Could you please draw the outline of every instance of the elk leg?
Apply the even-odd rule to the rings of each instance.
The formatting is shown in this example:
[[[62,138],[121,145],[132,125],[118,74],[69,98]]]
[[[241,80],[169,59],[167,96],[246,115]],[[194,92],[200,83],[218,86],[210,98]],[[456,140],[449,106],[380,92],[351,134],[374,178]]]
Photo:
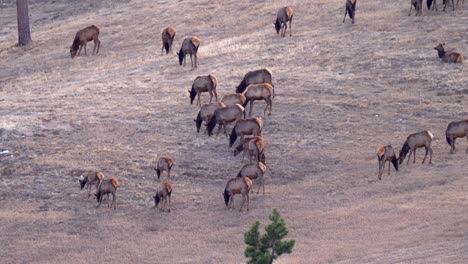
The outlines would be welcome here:
[[[345,12],[343,22],[344,24],[345,20],[347,13],[347,9],[345,6]],[[410,10],[411,12],[411,9]]]
[[[408,165],[411,158],[411,155],[413,151],[413,149],[410,149],[410,151],[408,155],[408,159],[407,164]]]
[[[415,164],[415,163],[416,149],[416,147],[413,151],[413,164]]]
[[[193,63],[192,54],[190,54],[191,63],[192,69],[194,67]]]
[[[242,194],[243,200],[239,211],[242,211],[242,209],[245,203],[246,199],[246,194],[244,193]]]
[[[391,163],[389,160],[388,165],[388,175],[390,175],[390,167]]]
[[[194,54],[195,66],[196,69],[197,67],[197,56],[198,55]]]
[[[291,20],[289,21],[290,27],[289,25],[290,31],[290,37],[292,37],[292,17]]]
[[[87,43],[85,43],[84,46],[85,56],[87,56]]]
[[[252,115],[252,113],[254,101],[253,100],[250,102],[249,117],[253,116]]]
[[[452,0],[452,3],[453,11],[455,11],[455,7],[454,0]]]
[[[381,180],[381,178],[382,172],[381,174],[382,168],[382,163],[380,159],[379,158],[378,165],[379,165],[378,168],[378,179]]]
[[[426,158],[428,154],[428,148],[429,147],[425,146],[425,155],[423,160],[422,163],[424,163]]]
[[[167,198],[168,198],[168,212],[172,211],[170,209],[171,200],[171,197],[169,194]]]
[[[433,152],[431,147],[430,146],[428,147],[430,155],[429,164],[432,164],[432,152]]]
[[[201,90],[199,93],[198,91],[198,95],[197,100],[198,98],[197,102],[197,106],[200,106],[201,108],[201,98],[200,100],[201,94]]]
[[[249,211],[249,207],[250,201],[249,193],[247,191],[246,195],[247,201],[247,211]]]
[[[214,88],[213,91],[213,92],[215,96],[216,102],[218,102],[218,97],[217,92]],[[211,102],[211,101],[210,100],[210,102]]]
[[[209,92],[210,96],[210,104],[212,102],[213,94],[214,93],[210,90]]]
[[[271,98],[268,98],[264,101],[266,101],[267,105],[264,111],[264,117],[266,112],[266,111],[269,105],[270,109],[268,116],[269,115],[270,117],[272,110],[272,102]]]
[[[410,2],[410,10],[408,16],[412,15],[411,14],[411,11],[413,6]],[[343,22],[344,22],[344,21],[343,20]]]
[[[80,45],[80,46],[77,56],[79,56],[83,47],[83,45]]]
[[[450,138],[451,142],[450,147],[451,145],[451,149],[450,153],[453,154],[455,153],[455,140],[456,138],[454,137],[452,137]]]
[[[465,153],[466,154],[468,154],[468,146]],[[468,139],[468,132],[467,134],[467,141]],[[455,147],[455,144],[454,145]]]
[[[113,202],[112,202],[114,206],[114,210],[116,210],[116,197],[115,193],[112,193],[113,197]]]
[[[217,135],[218,137],[221,130],[221,126],[223,126],[223,123],[219,123],[221,124],[218,124],[218,128]]]

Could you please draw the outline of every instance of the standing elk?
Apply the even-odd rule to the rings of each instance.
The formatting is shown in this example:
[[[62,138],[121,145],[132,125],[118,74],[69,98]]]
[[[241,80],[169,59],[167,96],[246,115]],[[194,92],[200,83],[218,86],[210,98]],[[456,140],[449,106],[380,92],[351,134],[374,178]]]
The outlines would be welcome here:
[[[450,122],[446,130],[446,138],[447,142],[451,147],[451,151],[449,152],[454,153],[455,151],[455,144],[456,138],[462,138],[466,136],[468,141],[468,119],[466,120],[456,121]],[[467,153],[468,155],[468,147],[465,153]]]
[[[267,83],[271,84],[272,87],[274,87],[272,83],[272,73],[269,69],[265,68],[246,73],[243,79],[236,89],[236,93],[243,93],[248,86],[252,84],[256,84]]]
[[[239,211],[242,211],[242,209],[246,201],[247,201],[247,212],[249,209],[249,202],[250,204],[249,193],[252,185],[252,181],[247,177],[236,178],[229,179],[224,190],[223,194],[226,207],[234,209],[235,208],[234,203],[234,195],[237,194],[241,194],[243,198],[243,201]]]
[[[167,209],[167,212],[170,212],[171,195],[172,193],[173,187],[171,183],[167,181],[163,181],[159,186],[156,192],[155,196],[153,196],[155,204],[156,209],[161,202],[160,209],[161,211],[165,211],[163,210]]]
[[[416,148],[424,147],[426,152],[422,163],[424,163],[429,151],[430,155],[429,164],[432,164],[432,154],[433,152],[431,147],[431,143],[433,138],[433,134],[428,130],[409,135],[406,140],[399,154],[399,164],[402,164],[406,156],[409,152],[407,164],[409,163],[411,157],[411,153],[413,153],[413,163],[415,163]]]
[[[199,133],[203,120],[207,124],[214,114],[217,109],[226,107],[226,105],[221,102],[215,102],[217,103],[203,104],[201,107],[199,111],[196,119],[194,120],[196,124],[197,132],[198,133]]]
[[[293,11],[291,7],[287,6],[282,8],[278,10],[277,15],[276,21],[273,23],[275,27],[277,34],[280,34],[280,30],[281,32],[281,36],[284,38],[287,30],[287,23],[289,20],[290,34],[290,38],[292,35],[292,27]]]
[[[408,16],[412,15],[411,14],[411,12],[413,7],[413,5],[416,11],[416,16],[418,16],[422,15],[422,0],[411,0],[410,10]]]
[[[213,130],[218,123],[219,125],[217,135],[219,135],[222,126],[224,127],[224,131],[227,137],[228,135],[226,128],[226,127],[228,123],[233,123],[234,121],[234,124],[241,120],[243,115],[245,115],[245,111],[243,106],[236,104],[237,105],[217,109],[212,117],[208,123],[207,127],[208,135],[211,136],[213,131]]]
[[[174,159],[170,157],[165,157],[163,156],[158,159],[156,167],[154,168],[157,174],[157,178],[160,179],[161,174],[165,171],[167,172],[167,179],[170,179],[170,175],[171,169],[174,163]]]
[[[346,17],[346,15],[348,15],[352,21],[352,24],[354,24],[355,20],[355,15],[357,0],[346,0],[345,9],[345,13],[343,21],[344,24]]]
[[[195,37],[184,39],[179,52],[177,53],[179,60],[179,64],[185,66],[186,56],[186,55],[190,55],[192,66],[192,68],[197,68],[197,52],[200,44],[200,40],[198,37],[194,36]],[[195,63],[195,67],[192,59],[192,54],[194,57]]]
[[[265,147],[263,138],[260,136],[255,136],[255,137],[244,139],[244,141],[235,148],[233,156],[234,154],[235,158],[239,153],[243,152],[243,155],[245,155],[245,151],[249,153],[249,160],[252,161],[252,157],[254,157],[257,162],[259,161],[265,164],[265,162],[264,147]]]
[[[86,174],[84,175],[82,174],[79,179],[81,190],[87,185],[88,193],[88,199],[91,195],[91,189],[94,184],[97,193],[99,185],[102,181],[103,181],[105,177],[103,173],[102,172],[88,171],[84,173]]]
[[[106,179],[101,182],[99,186],[97,196],[96,194],[98,204],[97,207],[98,208],[100,207],[104,194],[108,194],[111,193],[113,197],[113,200],[109,207],[113,207],[111,206],[114,205],[114,211],[116,208],[116,191],[119,186],[119,183],[117,179]]]
[[[194,100],[198,93],[197,106],[201,106],[201,102],[200,98],[202,92],[208,92],[210,95],[210,104],[212,101],[213,95],[214,93],[216,101],[218,101],[218,97],[216,89],[217,87],[217,82],[218,84],[217,78],[213,75],[210,75],[206,76],[200,76],[196,77],[192,85],[192,89],[188,91],[190,95],[190,102],[192,105]]]
[[[391,145],[387,145],[389,146],[382,146],[378,148],[377,153],[378,160],[379,166],[379,170],[378,179],[381,180],[381,177],[385,169],[385,164],[388,160],[389,163],[388,168],[388,175],[390,175],[390,163],[392,163],[395,168],[396,171],[398,171],[398,160],[394,151],[394,150]]]
[[[161,36],[162,42],[161,57],[163,54],[164,49],[166,50],[166,54],[169,54],[167,53],[172,52],[172,46],[174,38],[176,33],[176,29],[173,27],[168,27],[164,29]]]
[[[246,99],[244,95],[241,93],[234,93],[225,95],[221,98],[221,102],[225,104],[227,106],[231,106],[237,104],[241,104],[239,105],[245,106]]]
[[[74,40],[70,49],[71,58],[73,59],[75,56],[79,56],[84,45],[85,57],[87,54],[86,47],[88,42],[93,40],[95,45],[94,44],[93,55],[96,51],[96,54],[98,54],[100,46],[100,41],[98,38],[100,32],[100,28],[96,25],[92,25],[90,26],[78,31],[75,36]]]
[[[273,88],[271,84],[265,83],[262,84],[255,84],[249,85],[245,91],[244,90],[243,94],[246,98],[246,104],[245,102],[246,107],[250,101],[249,117],[251,117],[254,103],[255,100],[264,100],[267,104],[264,110],[264,117],[266,114],[266,112],[269,106],[270,110],[268,115],[271,115],[272,107],[272,102]]]
[[[437,46],[433,49],[437,50],[439,58],[443,61],[441,62],[452,63],[462,63],[464,60],[463,55],[460,53],[454,52],[450,50],[449,51],[445,51],[444,47],[445,43],[442,43]]]
[[[259,181],[259,186],[257,191],[257,195],[258,194],[261,187],[263,187],[263,195],[265,190],[264,183],[264,175],[266,171],[266,166],[261,162],[256,162],[258,163],[254,163],[248,164],[243,166],[237,175],[237,177],[247,177],[252,180],[256,180]]]
[[[257,136],[261,136],[261,134],[263,126],[263,121],[259,118],[249,118],[251,119],[240,120],[234,127],[231,132],[229,146],[230,148],[234,144],[238,137],[239,135],[241,138],[242,141],[244,137],[244,136],[249,135]]]

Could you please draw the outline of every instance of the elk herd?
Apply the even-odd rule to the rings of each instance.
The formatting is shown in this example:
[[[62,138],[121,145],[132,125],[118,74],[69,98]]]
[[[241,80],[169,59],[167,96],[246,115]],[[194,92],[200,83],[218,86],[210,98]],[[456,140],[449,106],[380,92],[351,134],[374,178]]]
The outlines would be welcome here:
[[[235,194],[241,194],[243,200],[240,210],[245,206],[248,211],[250,201],[249,194],[252,190],[253,181],[258,182],[257,195],[262,187],[265,194],[264,177],[267,169],[265,159],[265,141],[262,135],[264,121],[259,117],[252,118],[253,109],[255,101],[263,101],[267,104],[263,111],[263,117],[272,114],[273,99],[275,95],[272,79],[272,72],[266,68],[247,72],[233,93],[223,95],[219,101],[217,92],[218,78],[212,74],[196,77],[189,92],[190,104],[196,99],[196,105],[199,109],[195,120],[197,133],[201,130],[202,124],[205,123],[207,135],[212,136],[214,128],[218,125],[217,136],[222,128],[228,139],[230,148],[234,146],[233,157],[242,153],[242,162],[248,154],[248,163],[243,165],[237,175],[227,181],[223,193],[225,204],[228,208],[234,208],[234,198]],[[397,171],[408,155],[407,166],[413,154],[413,164],[416,159],[416,149],[425,147],[425,155],[422,161],[423,164],[429,154],[429,164],[431,164],[433,151],[431,145],[434,136],[431,131],[427,130],[409,135],[406,139],[397,157],[396,152],[391,145],[381,146],[377,149],[378,165],[378,179],[381,180],[387,163],[389,176],[391,163]],[[106,178],[102,172],[89,171],[82,174],[79,179],[81,189],[87,186],[89,198],[93,187],[96,191],[97,207],[101,205],[103,198],[107,193],[108,206],[116,208],[116,192],[120,182],[114,178]],[[161,157],[157,160],[155,169],[159,181],[154,197],[155,208],[159,206],[161,210],[170,212],[170,201],[173,186],[170,180],[174,159],[170,157]],[[86,45],[88,41],[94,41],[93,53],[99,54],[100,42],[99,38],[100,27],[93,25],[78,31],[70,48],[71,58],[79,56],[83,47],[87,56]],[[184,39],[177,55],[180,65],[185,66],[186,56],[190,55],[192,68],[197,68],[197,52],[201,42],[197,36]],[[454,154],[456,138],[468,137],[468,120],[450,122],[446,130],[446,136],[447,142],[450,146],[450,152]],[[285,37],[289,25],[289,35],[292,36],[292,29],[293,9],[287,6],[278,10],[276,19],[273,23],[275,30],[281,37]],[[452,63],[463,63],[463,55],[450,49],[446,49],[444,43],[434,48],[443,62]],[[161,38],[162,42],[161,55],[171,53],[176,31],[175,27],[167,27],[162,31]],[[355,24],[356,5],[358,0],[345,0],[345,10],[344,23],[347,15]],[[417,16],[422,15],[423,0],[411,0],[410,16],[414,6]],[[427,0],[427,10],[437,10],[437,0]],[[444,5],[443,12],[450,3],[454,11],[460,0],[455,5],[454,1],[444,0],[442,4]],[[201,103],[201,93],[210,93],[209,103]],[[109,205],[109,194],[112,194],[112,201]],[[248,119],[246,113],[246,107],[249,107]],[[165,172],[167,177],[161,177]]]

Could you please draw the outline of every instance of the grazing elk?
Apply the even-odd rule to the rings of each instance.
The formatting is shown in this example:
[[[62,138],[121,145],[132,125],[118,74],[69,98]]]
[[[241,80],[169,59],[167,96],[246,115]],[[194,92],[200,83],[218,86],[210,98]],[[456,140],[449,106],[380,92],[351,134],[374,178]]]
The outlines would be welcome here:
[[[158,159],[156,167],[154,168],[157,174],[157,177],[159,180],[162,173],[162,172],[166,171],[167,173],[167,179],[170,179],[170,175],[171,169],[174,163],[174,159],[170,157],[165,157],[163,156]]]
[[[172,184],[171,183],[167,181],[163,181],[159,186],[156,192],[155,196],[153,196],[155,204],[156,209],[161,202],[160,210],[163,211],[167,208],[167,212],[170,212],[171,195],[173,188]]]
[[[387,145],[389,146],[382,146],[378,148],[377,153],[378,160],[379,166],[379,170],[378,179],[381,180],[381,177],[385,169],[385,164],[388,160],[389,163],[388,168],[388,175],[390,175],[390,163],[392,163],[395,168],[396,171],[398,171],[398,160],[394,151],[394,150],[391,145]]]
[[[444,47],[445,43],[442,43],[437,46],[433,49],[437,50],[439,58],[443,61],[441,62],[452,63],[462,63],[464,60],[463,55],[460,53],[454,52],[450,50],[449,51],[445,51]]]
[[[203,120],[207,124],[212,117],[217,109],[226,107],[226,105],[221,102],[215,102],[217,103],[203,104],[201,107],[199,111],[196,119],[194,120],[196,124],[197,132],[199,133]]]
[[[163,30],[161,38],[162,40],[162,44],[161,55],[162,57],[164,49],[166,50],[166,54],[169,54],[167,53],[172,52],[172,46],[174,38],[176,33],[176,29],[173,27],[168,27]]]
[[[104,180],[105,176],[102,172],[88,171],[84,175],[82,174],[79,179],[81,190],[87,185],[88,193],[88,199],[91,195],[91,189],[94,184],[97,193],[97,191],[100,183]]]
[[[292,31],[291,33],[292,27],[293,11],[291,7],[287,6],[288,7],[284,7],[279,10],[278,9],[276,21],[273,23],[275,27],[277,34],[280,34],[280,29],[281,31],[281,36],[284,38],[287,30],[287,22],[289,21],[290,32],[290,36],[292,36]]]
[[[217,82],[218,84],[217,78],[213,75],[209,75],[207,76],[200,76],[196,77],[193,83],[191,90],[188,90],[188,91],[190,95],[190,102],[192,105],[195,98],[198,94],[197,106],[201,106],[201,102],[200,97],[202,92],[209,92],[210,96],[210,104],[211,102],[213,97],[213,93],[215,95],[216,101],[218,101],[218,97],[216,89],[217,87]]]
[[[237,175],[237,177],[247,177],[252,180],[253,180],[257,179],[259,182],[259,186],[257,191],[257,195],[258,194],[261,187],[263,187],[263,195],[265,190],[264,183],[264,175],[266,171],[266,166],[261,162],[256,162],[258,163],[254,163],[248,164],[243,166]],[[253,193],[253,188],[252,191]]]
[[[226,207],[234,209],[234,195],[237,194],[241,194],[243,198],[243,201],[239,211],[243,211],[242,210],[246,200],[247,202],[247,212],[249,209],[249,202],[250,204],[249,193],[252,185],[252,181],[247,177],[236,178],[229,179],[227,183],[223,194]]]
[[[346,0],[345,9],[345,13],[344,17],[343,22],[344,24],[346,17],[347,14],[352,20],[352,24],[354,24],[355,20],[355,12],[356,8],[357,0]]]
[[[264,117],[266,114],[266,112],[269,106],[270,110],[268,115],[271,115],[272,107],[272,101],[273,89],[272,85],[267,83],[262,83],[264,84],[255,84],[249,85],[245,91],[244,90],[243,94],[246,98],[246,104],[245,102],[246,107],[250,101],[249,117],[251,117],[253,108],[254,101],[257,100],[264,100],[267,104],[264,110]]]
[[[227,106],[231,106],[237,104],[241,104],[239,105],[245,106],[246,99],[244,95],[241,93],[232,93],[234,94],[229,94],[225,95],[221,98],[221,102],[225,104]]]
[[[98,192],[96,196],[97,198],[97,203],[98,201],[97,209],[101,205],[104,194],[108,194],[111,193],[113,197],[113,200],[109,207],[113,207],[111,206],[114,205],[114,211],[116,208],[116,191],[119,185],[119,183],[117,179],[104,179],[100,184],[98,188]]]
[[[86,47],[88,42],[93,40],[95,45],[94,44],[93,55],[96,51],[96,54],[98,54],[100,46],[100,41],[98,38],[100,32],[100,28],[96,25],[92,25],[90,26],[78,31],[75,36],[74,40],[70,49],[71,58],[73,59],[75,56],[79,56],[84,45],[85,56],[86,55],[87,55]]]
[[[416,11],[416,16],[421,15],[422,15],[422,0],[411,0],[410,10],[408,16],[412,15],[411,14],[411,12],[413,7],[413,5]]]
[[[184,39],[179,52],[177,53],[179,60],[179,64],[185,66],[186,56],[186,55],[190,55],[192,66],[192,68],[197,68],[197,52],[200,44],[200,40],[198,37],[194,36],[195,37]],[[192,54],[194,57],[195,63],[195,67],[192,59]]]
[[[229,147],[233,147],[232,146],[235,142],[237,139],[239,135],[243,141],[244,136],[249,135],[257,136],[261,136],[261,134],[263,126],[263,121],[259,118],[249,118],[251,119],[240,120],[234,127],[231,132],[230,139]]]
[[[211,136],[213,131],[213,130],[218,123],[219,125],[217,135],[219,135],[222,126],[224,127],[224,131],[227,137],[228,134],[226,128],[227,124],[232,122],[236,123],[240,120],[241,120],[243,115],[245,115],[245,111],[243,106],[236,104],[237,105],[217,109],[212,117],[208,123],[207,127],[208,135]]]
[[[468,119],[465,120],[457,121],[450,122],[448,126],[446,132],[446,136],[447,142],[451,147],[451,151],[449,152],[454,153],[455,151],[455,144],[456,138],[462,138],[466,136],[468,140]],[[468,147],[465,153],[467,153],[468,155]]]
[[[402,164],[406,156],[409,152],[407,164],[409,163],[411,157],[411,153],[413,153],[413,163],[415,163],[416,148],[424,147],[426,152],[422,163],[424,163],[429,151],[430,155],[429,164],[432,164],[432,154],[433,152],[431,147],[431,143],[433,138],[433,134],[428,130],[409,135],[404,143],[399,155],[399,164]]]
[[[257,162],[259,161],[265,164],[265,162],[264,147],[265,147],[263,138],[260,136],[255,136],[251,138],[249,138],[244,140],[243,143],[236,147],[234,151],[234,156],[236,157],[240,152],[244,152],[244,156],[246,151],[248,152],[250,157],[250,161],[252,161],[252,157],[254,157]]]
[[[248,86],[252,84],[256,84],[267,83],[271,84],[272,87],[274,87],[272,83],[272,73],[269,69],[265,68],[246,73],[243,79],[236,89],[236,93],[243,93]]]

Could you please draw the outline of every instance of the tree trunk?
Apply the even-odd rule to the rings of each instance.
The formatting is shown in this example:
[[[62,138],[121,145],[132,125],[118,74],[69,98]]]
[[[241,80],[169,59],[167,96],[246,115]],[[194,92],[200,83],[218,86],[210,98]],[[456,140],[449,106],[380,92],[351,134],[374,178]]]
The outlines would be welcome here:
[[[26,46],[30,44],[32,40],[31,37],[29,22],[28,5],[28,0],[17,0],[17,9],[18,31],[18,42],[19,46]]]

